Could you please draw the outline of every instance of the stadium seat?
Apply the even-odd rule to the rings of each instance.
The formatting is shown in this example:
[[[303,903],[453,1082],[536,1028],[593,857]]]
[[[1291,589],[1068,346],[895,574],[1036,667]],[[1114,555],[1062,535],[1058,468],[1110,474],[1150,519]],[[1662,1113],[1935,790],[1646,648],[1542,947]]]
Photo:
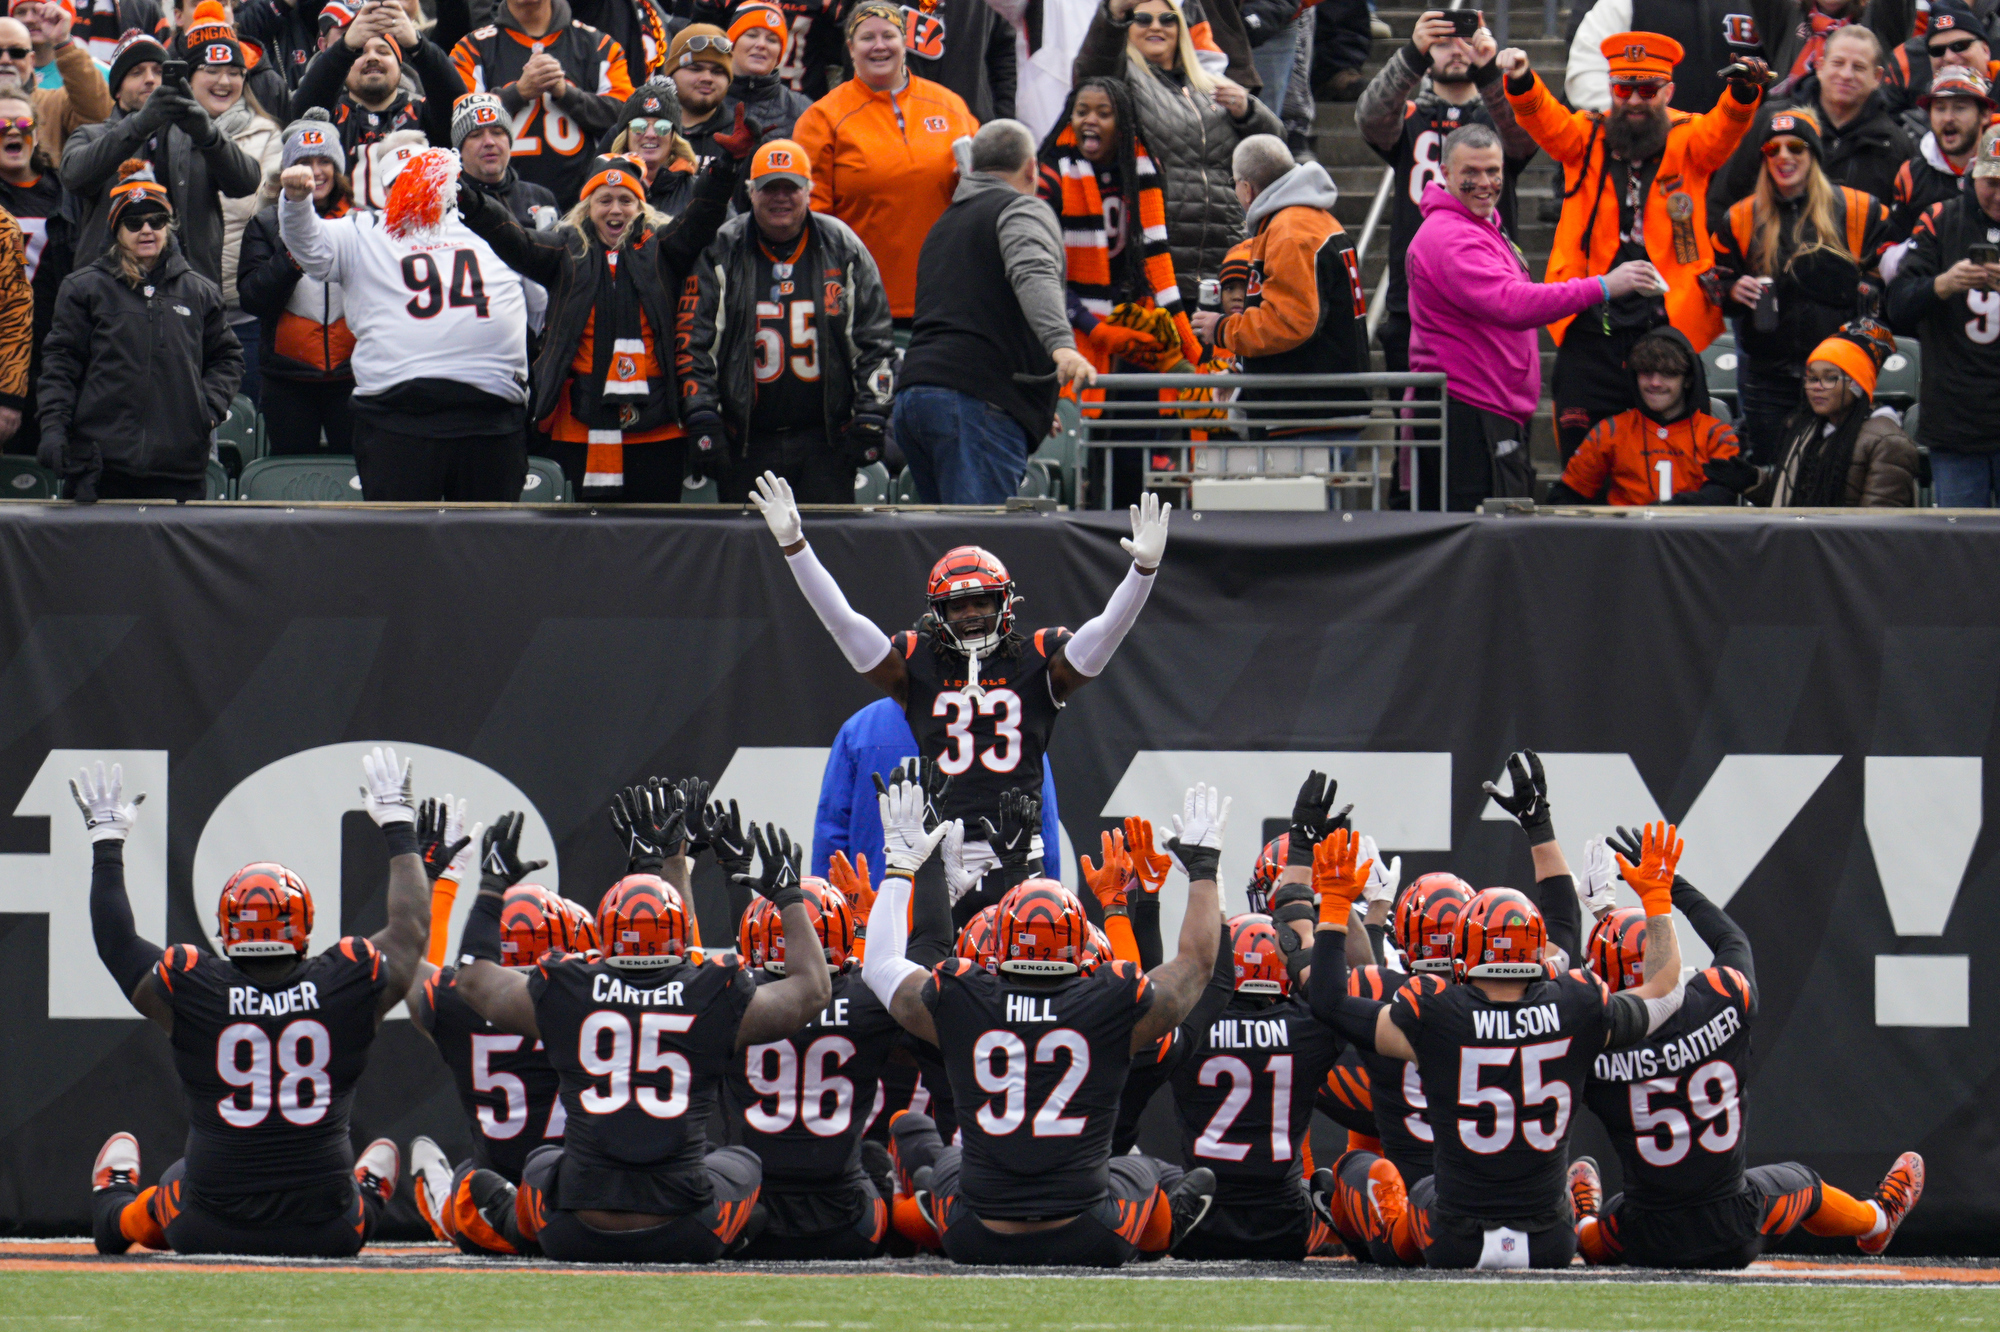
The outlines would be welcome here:
[[[707,477],[699,485],[683,480],[683,492],[680,502],[684,504],[720,504],[718,485],[714,477]]]
[[[1031,459],[1026,467],[1021,481],[1017,487],[1017,497],[1032,499],[1051,498],[1050,470],[1046,463]]]
[[[293,455],[261,458],[247,464],[238,485],[238,498],[248,500],[307,502],[358,501],[363,497],[352,457],[344,455]]]
[[[1056,412],[1061,428],[1045,438],[1030,460],[1047,464],[1052,477],[1048,493],[1072,509],[1077,505],[1078,478],[1080,473],[1080,406],[1073,398],[1058,398]]]
[[[885,464],[878,461],[856,471],[854,503],[868,505],[888,503],[891,486],[891,479]]]
[[[567,502],[572,498],[567,480],[558,463],[544,457],[532,456],[528,459],[528,470],[520,497],[521,502],[544,504]]]
[[[1718,396],[1733,402],[1737,396],[1736,379],[1739,357],[1732,335],[1725,334],[1717,337],[1702,354],[1708,387],[1712,396]]]
[[[54,472],[42,467],[32,458],[21,455],[0,455],[0,498],[13,499],[52,499],[58,496],[59,479]]]
[[[207,465],[205,481],[206,485],[204,498],[208,500],[228,500],[233,498],[232,484],[226,468],[222,462],[212,458]]]
[[[1875,396],[1876,403],[1900,407],[1915,403],[1919,390],[1921,371],[1921,356],[1919,343],[1914,339],[1897,337],[1896,351],[1887,357],[1879,372]]]
[[[1710,415],[1726,423],[1733,423],[1734,417],[1733,405],[1721,398],[1711,396],[1709,406]]]
[[[906,466],[896,478],[893,491],[893,502],[899,504],[913,504],[919,502],[911,470]]]
[[[215,434],[218,445],[234,445],[245,464],[263,455],[261,423],[256,408],[247,397],[239,394],[232,401],[227,418],[216,428]]]

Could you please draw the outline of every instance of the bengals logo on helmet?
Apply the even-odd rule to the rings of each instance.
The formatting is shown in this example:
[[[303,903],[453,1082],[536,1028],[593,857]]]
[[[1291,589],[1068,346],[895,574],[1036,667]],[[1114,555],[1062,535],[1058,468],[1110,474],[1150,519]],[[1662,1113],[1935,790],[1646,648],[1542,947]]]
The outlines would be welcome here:
[[[1728,14],[1721,20],[1726,43],[1734,46],[1761,47],[1754,18],[1746,14]]]

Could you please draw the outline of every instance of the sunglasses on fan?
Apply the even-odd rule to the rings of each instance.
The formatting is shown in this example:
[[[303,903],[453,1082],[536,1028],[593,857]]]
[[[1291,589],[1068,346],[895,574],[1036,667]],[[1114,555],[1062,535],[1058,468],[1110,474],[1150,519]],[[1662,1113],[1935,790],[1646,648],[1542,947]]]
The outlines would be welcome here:
[[[1143,28],[1149,28],[1157,24],[1163,27],[1177,27],[1179,23],[1179,16],[1171,12],[1156,14],[1145,12],[1135,12],[1131,17],[1131,21],[1136,25]]]

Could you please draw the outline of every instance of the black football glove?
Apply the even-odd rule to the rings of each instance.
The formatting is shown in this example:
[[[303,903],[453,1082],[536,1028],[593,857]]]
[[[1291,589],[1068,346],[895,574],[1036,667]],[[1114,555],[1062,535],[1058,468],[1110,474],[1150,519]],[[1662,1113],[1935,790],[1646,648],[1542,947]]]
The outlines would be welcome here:
[[[737,802],[732,799],[725,808],[721,802],[711,802],[702,813],[700,840],[712,850],[725,875],[733,880],[749,872],[753,848],[750,837],[744,831]]]
[[[881,414],[864,412],[856,415],[848,424],[844,433],[844,440],[849,458],[858,469],[879,461],[883,457],[887,421]]]
[[[714,411],[697,411],[689,414],[683,422],[685,445],[684,477],[698,484],[710,476],[718,475],[729,459],[728,442],[722,418]]]
[[[418,809],[416,829],[419,850],[428,878],[434,883],[443,876],[460,850],[469,844],[470,837],[460,836],[453,841],[446,841],[450,810],[446,803],[427,797]]]
[[[1031,856],[1033,836],[1039,831],[1041,819],[1041,801],[1038,793],[1031,793],[1020,788],[1007,788],[999,797],[998,824],[982,816],[978,821],[979,835],[988,842],[1004,869],[1026,867]]]
[[[1329,813],[1337,791],[1337,782],[1328,779],[1327,775],[1315,770],[1310,772],[1296,795],[1289,826],[1286,865],[1290,867],[1310,867],[1313,862],[1313,847],[1329,833]]]
[[[940,810],[941,803],[951,784],[951,777],[943,771],[936,760],[919,756],[906,760],[893,769],[886,781],[880,773],[872,774],[878,795],[886,795],[891,785],[910,783],[918,785],[925,796],[924,827],[926,832],[934,830],[943,819]]]
[[[708,849],[707,843],[700,840],[700,833],[704,825],[704,816],[712,784],[697,776],[687,776],[674,785],[680,796],[685,813],[686,855],[691,858]]]
[[[525,818],[524,813],[516,811],[504,814],[485,832],[482,844],[482,890],[501,892],[526,878],[528,874],[547,865],[547,860],[521,861],[518,845]]]
[[[1525,749],[1510,756],[1506,765],[1513,789],[1504,795],[1495,783],[1489,781],[1482,784],[1482,789],[1504,810],[1518,820],[1532,847],[1555,840],[1547,791],[1547,782],[1542,763],[1535,751]]]
[[[805,900],[800,877],[802,847],[794,845],[786,832],[768,824],[761,828],[753,824],[751,833],[755,848],[762,861],[762,875],[749,874],[747,857],[742,870],[731,875],[733,881],[747,886],[770,901],[780,911]]]

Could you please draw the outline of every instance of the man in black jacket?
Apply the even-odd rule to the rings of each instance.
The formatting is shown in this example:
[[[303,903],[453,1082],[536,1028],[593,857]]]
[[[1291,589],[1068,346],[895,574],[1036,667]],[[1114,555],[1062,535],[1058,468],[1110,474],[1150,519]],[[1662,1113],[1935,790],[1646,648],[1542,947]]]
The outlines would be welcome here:
[[[690,472],[717,469],[721,499],[729,504],[746,501],[756,477],[768,470],[785,477],[802,503],[852,503],[856,469],[879,458],[892,399],[895,355],[887,299],[875,262],[854,232],[842,222],[810,211],[811,169],[804,150],[790,140],[776,140],[757,149],[749,173],[751,212],[726,222],[694,268],[698,292],[692,312],[682,309],[683,336],[678,338]]]
[[[65,143],[60,170],[63,184],[86,213],[75,251],[78,266],[87,265],[105,253],[113,242],[108,223],[111,189],[117,183],[119,164],[134,158],[152,163],[178,218],[179,252],[196,272],[216,283],[220,281],[224,226],[220,198],[245,198],[262,185],[262,167],[217,128],[183,83],[160,82],[160,68],[168,57],[159,42],[135,33],[121,43],[109,78],[115,103],[109,120],[77,129]]]
[[[329,110],[350,159],[363,147],[402,129],[419,129],[433,145],[450,142],[453,105],[467,87],[445,51],[421,35],[397,0],[368,0],[340,35],[310,63],[291,102],[294,118],[312,106]],[[406,64],[419,80],[422,93],[412,93],[401,78]]]
[[[239,33],[259,41],[291,89],[296,88],[319,49],[319,19],[325,0],[245,0],[235,8],[234,17]]]
[[[451,137],[452,147],[461,154],[462,179],[474,189],[502,204],[524,226],[535,230],[554,227],[560,215],[555,196],[548,189],[522,179],[512,166],[513,137],[511,121],[498,95],[480,91],[461,96],[452,110]]]

